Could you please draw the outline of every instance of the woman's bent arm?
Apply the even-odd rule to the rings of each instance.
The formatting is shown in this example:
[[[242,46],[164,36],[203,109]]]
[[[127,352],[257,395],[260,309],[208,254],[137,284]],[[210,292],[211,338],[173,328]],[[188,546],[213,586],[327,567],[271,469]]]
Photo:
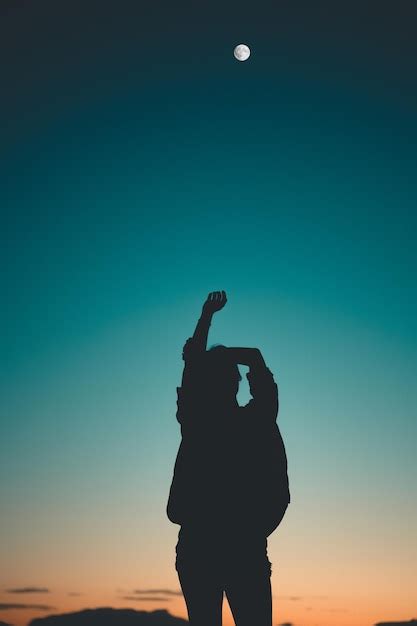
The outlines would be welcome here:
[[[262,354],[258,348],[230,347],[227,351],[232,361],[237,364],[242,364],[247,366],[252,369],[261,367],[266,367],[266,364],[263,358]]]

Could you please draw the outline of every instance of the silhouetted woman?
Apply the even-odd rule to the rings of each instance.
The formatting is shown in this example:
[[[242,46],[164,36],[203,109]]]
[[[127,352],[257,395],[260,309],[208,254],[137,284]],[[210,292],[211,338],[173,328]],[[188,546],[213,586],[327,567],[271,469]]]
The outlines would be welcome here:
[[[175,564],[186,603],[191,626],[221,626],[223,593],[227,596],[236,626],[272,626],[271,565],[267,555],[267,538],[281,522],[290,499],[285,448],[276,421],[278,410],[278,391],[271,372],[266,366],[260,351],[255,348],[230,348],[220,345],[206,350],[209,327],[214,313],[223,308],[227,301],[225,291],[208,294],[192,338],[188,339],[183,350],[184,368],[181,387],[177,387],[177,419],[181,426],[182,439],[177,456],[167,507],[167,515],[172,522],[180,525]],[[238,363],[249,366],[248,379],[252,398],[246,406],[239,406],[236,397],[241,379]]]

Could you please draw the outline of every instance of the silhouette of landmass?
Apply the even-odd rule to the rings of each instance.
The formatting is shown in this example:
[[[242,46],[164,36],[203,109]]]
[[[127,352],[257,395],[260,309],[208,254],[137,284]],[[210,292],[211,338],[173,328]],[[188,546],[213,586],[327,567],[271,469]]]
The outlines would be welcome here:
[[[152,611],[139,611],[132,609],[119,609],[108,607],[87,609],[76,612],[53,615],[34,619],[29,622],[27,626],[185,626],[189,624],[188,620],[171,615],[166,609],[159,609]],[[373,625],[375,626],[417,626],[417,619],[413,618],[408,621],[388,622],[380,622]],[[0,626],[13,626],[13,625],[0,620]],[[284,623],[280,626],[293,626],[292,623]]]
[[[374,625],[375,626],[417,626],[417,619],[415,618],[412,619],[408,621],[388,622],[380,622]]]
[[[108,607],[99,607],[101,608],[87,609],[75,612],[46,616],[32,619],[27,626],[183,626],[188,625],[188,621],[172,615],[165,609],[160,609],[152,611],[140,611],[133,609],[120,609]]]

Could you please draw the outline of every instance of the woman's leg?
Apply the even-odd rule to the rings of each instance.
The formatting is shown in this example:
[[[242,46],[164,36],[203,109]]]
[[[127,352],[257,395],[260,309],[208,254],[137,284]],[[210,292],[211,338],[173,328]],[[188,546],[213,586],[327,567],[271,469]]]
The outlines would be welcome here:
[[[220,581],[221,577],[217,576],[215,571],[204,563],[199,562],[195,559],[187,561],[177,562],[176,567],[181,587],[186,604],[190,626],[222,626],[222,618],[223,588]]]
[[[229,570],[225,587],[225,591],[236,626],[272,626],[272,599],[270,578],[271,574],[271,564],[266,555],[260,554],[258,558],[248,558],[243,561],[232,564]]]

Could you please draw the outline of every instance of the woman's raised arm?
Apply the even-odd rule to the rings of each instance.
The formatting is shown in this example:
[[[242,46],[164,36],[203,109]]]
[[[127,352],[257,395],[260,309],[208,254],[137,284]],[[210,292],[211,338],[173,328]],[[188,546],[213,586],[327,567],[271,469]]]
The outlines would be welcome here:
[[[185,361],[194,355],[198,355],[205,352],[207,348],[207,343],[209,330],[214,313],[224,307],[227,301],[225,290],[216,292],[210,292],[202,308],[202,312],[196,326],[193,336],[186,340],[183,351],[183,358]]]
[[[192,381],[192,377],[191,372],[195,370],[192,364],[195,356],[194,364],[198,362],[200,356],[206,352],[209,328],[210,328],[212,318],[214,314],[225,306],[227,299],[225,291],[209,292],[206,300],[203,305],[202,312],[195,329],[193,337],[188,338],[183,348],[183,352],[182,356],[185,363],[182,380],[182,384]],[[190,365],[191,369],[186,366]]]
[[[201,315],[198,321],[194,332],[193,339],[195,349],[202,351],[205,351],[207,347],[207,342],[209,329],[214,313],[220,310],[225,306],[227,299],[225,291],[210,292],[207,297],[206,301],[204,302]]]

